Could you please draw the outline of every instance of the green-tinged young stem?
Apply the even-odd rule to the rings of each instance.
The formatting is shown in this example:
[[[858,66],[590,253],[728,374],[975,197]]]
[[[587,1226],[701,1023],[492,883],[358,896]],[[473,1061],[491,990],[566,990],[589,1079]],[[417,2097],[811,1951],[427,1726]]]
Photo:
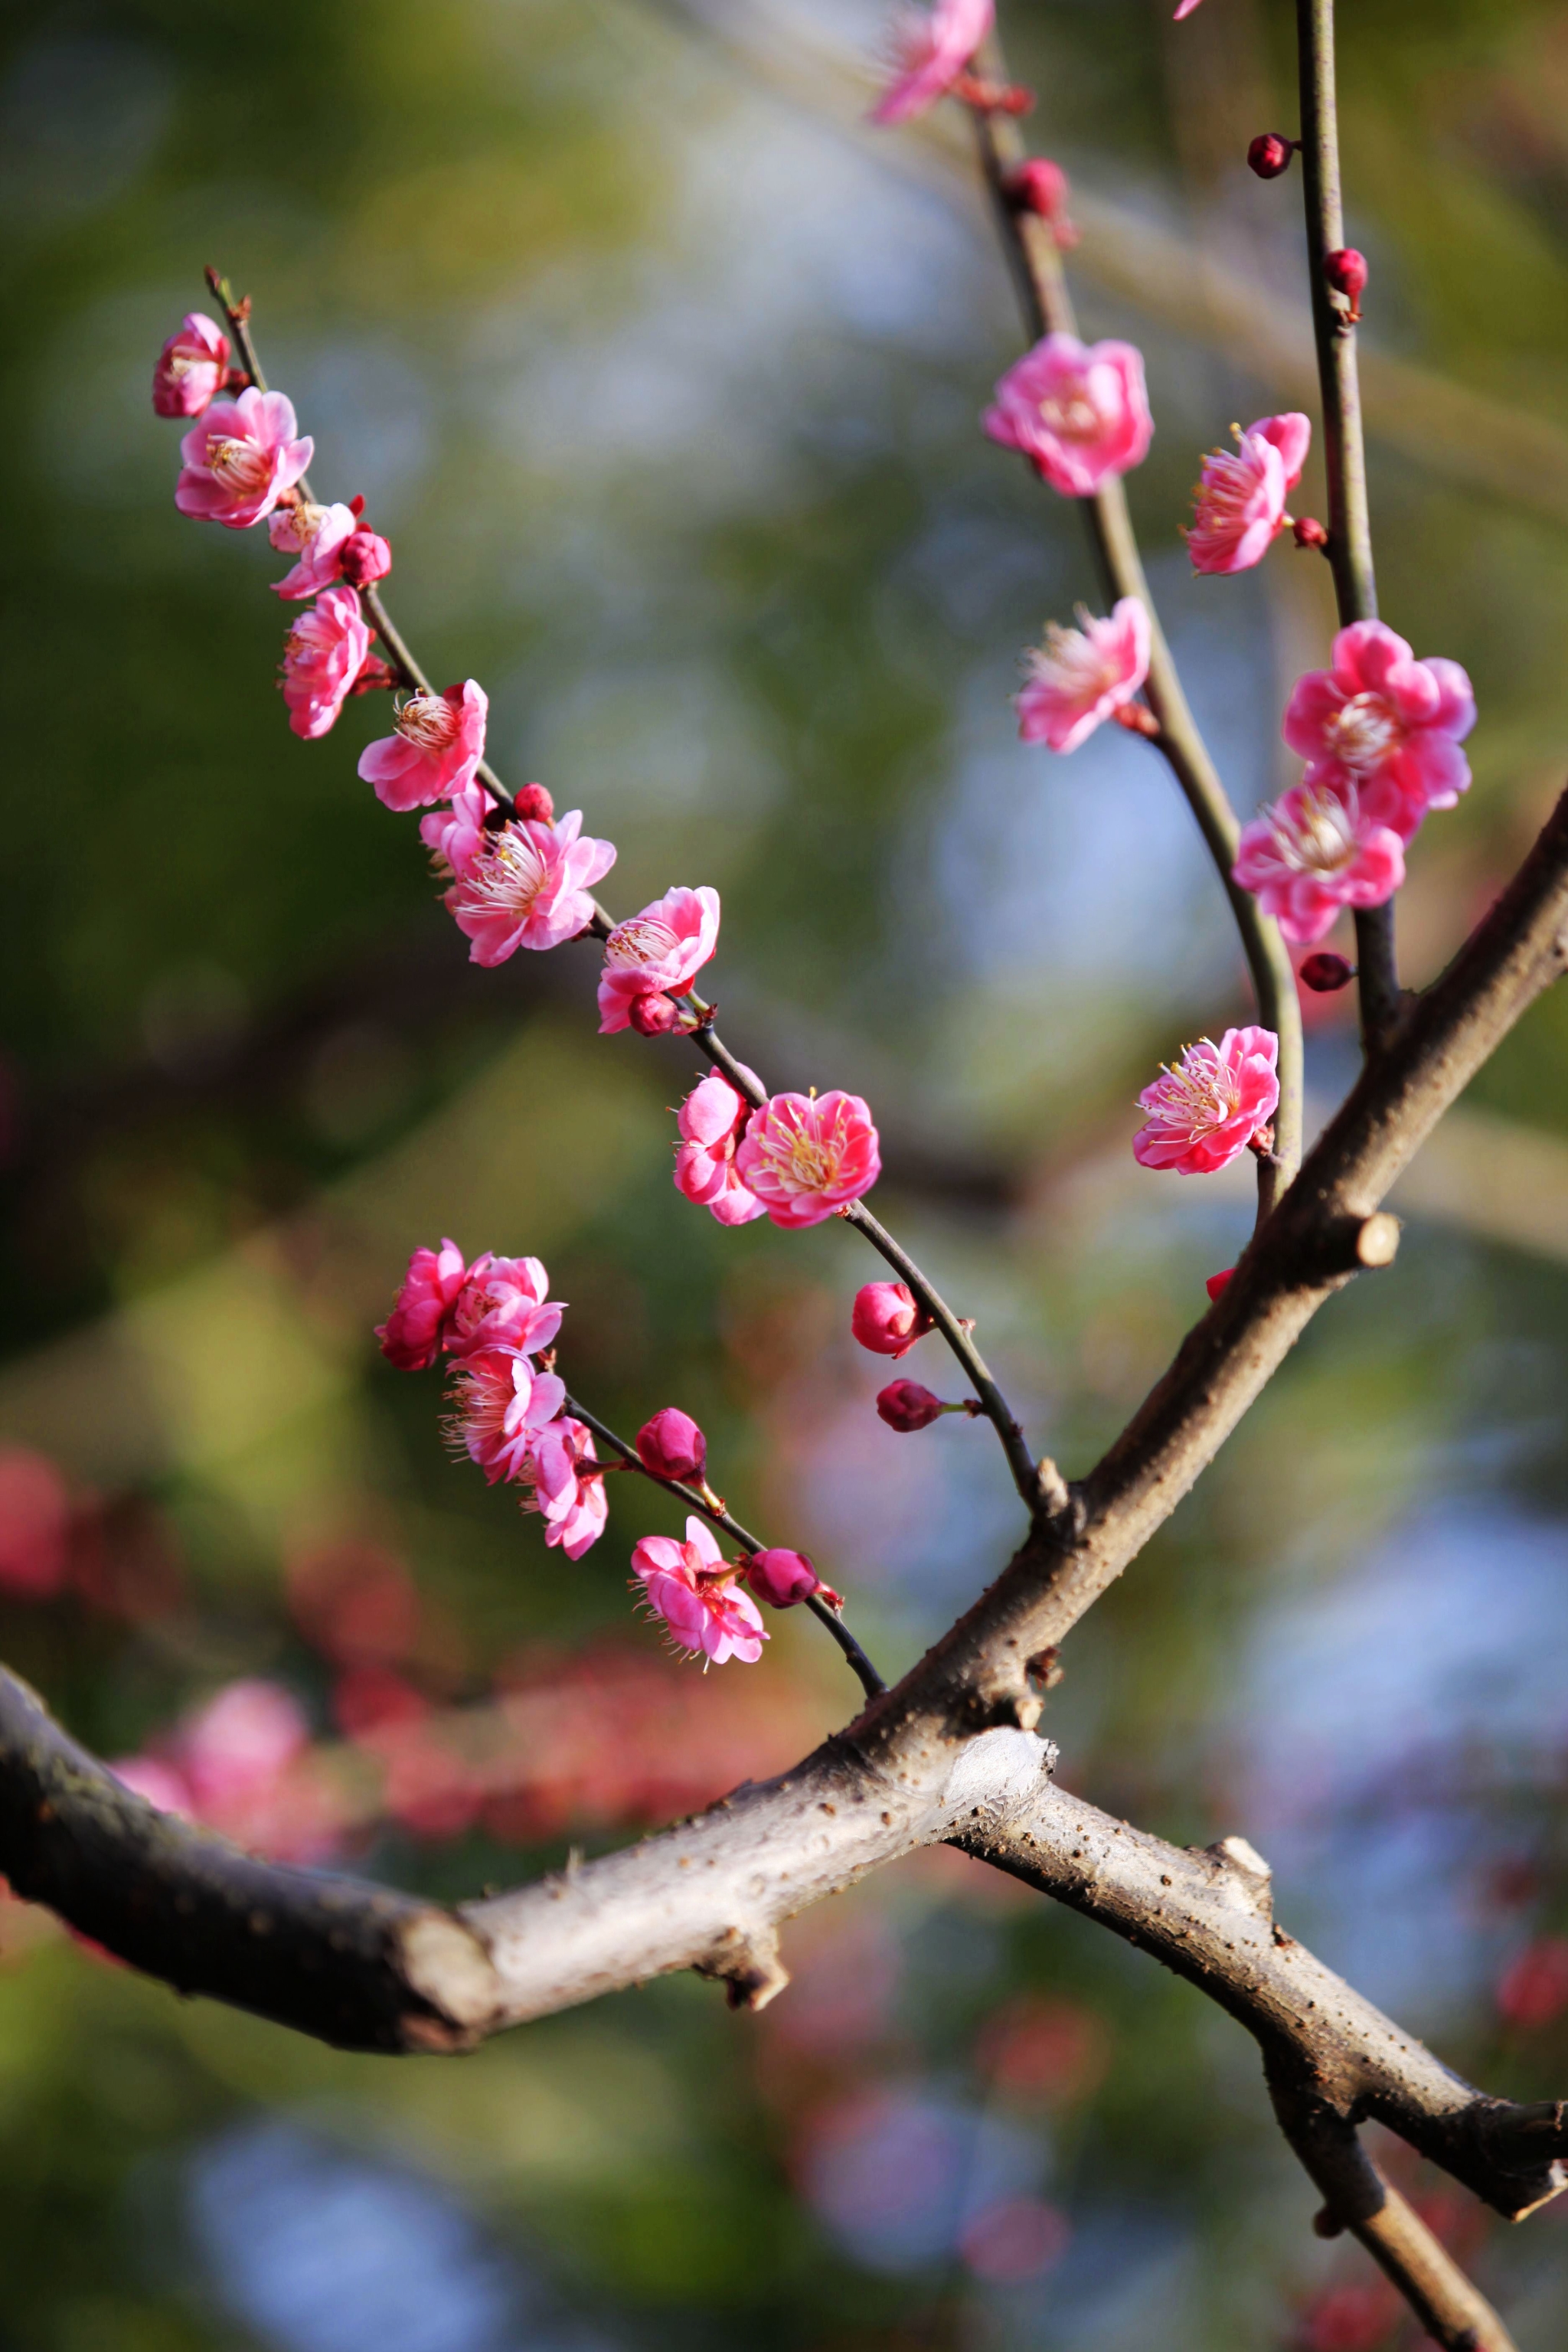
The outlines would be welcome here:
[[[647,1468],[633,1446],[568,1394],[564,1401],[564,1410],[594,1432],[630,1467],[664,1490],[677,1496],[752,1554],[768,1548],[749,1531],[726,1509],[717,1508],[698,1489],[682,1481],[663,1478]],[[805,1604],[826,1628],[852,1667],[868,1697],[875,1697],[888,1687],[868,1655],[838,1615],[814,1593]]]
[[[1297,0],[1302,165],[1311,305],[1323,416],[1330,556],[1341,627],[1377,617],[1355,331],[1324,269],[1327,255],[1343,248],[1344,236],[1337,120],[1333,0]],[[1400,1005],[1393,900],[1380,907],[1357,911],[1355,920],[1363,1049],[1370,1054],[1385,1041]]]
[[[1299,999],[1291,960],[1277,926],[1231,878],[1239,835],[1238,822],[1185,697],[1146,581],[1122,482],[1117,476],[1082,503],[1108,593],[1114,599],[1135,595],[1149,615],[1151,651],[1145,694],[1160,731],[1150,740],[1164,757],[1186,798],[1225,888],[1248,964],[1260,1022],[1278,1035],[1280,1094],[1272,1160],[1258,1161],[1258,1215],[1266,1216],[1300,1166],[1302,1144],[1302,1045]],[[1078,333],[1076,316],[1052,226],[1013,204],[1008,185],[1026,150],[1015,119],[972,109],[981,163],[1029,333],[1037,338],[1048,332]],[[1007,79],[999,48],[994,42],[984,55],[986,79]]]

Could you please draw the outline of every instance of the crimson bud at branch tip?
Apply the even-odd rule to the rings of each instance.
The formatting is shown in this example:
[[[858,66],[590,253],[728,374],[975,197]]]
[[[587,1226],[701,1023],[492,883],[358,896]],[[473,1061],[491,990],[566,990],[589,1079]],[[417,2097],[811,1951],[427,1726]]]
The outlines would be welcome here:
[[[1355,975],[1355,968],[1342,956],[1331,951],[1320,951],[1308,956],[1300,965],[1298,976],[1303,985],[1312,992],[1321,993],[1334,992],[1344,988]]]
[[[546,788],[535,782],[527,783],[515,795],[514,811],[516,818],[550,824],[554,820],[554,806],[552,797]]]
[[[1329,533],[1325,526],[1316,518],[1308,516],[1295,519],[1292,523],[1292,533],[1297,548],[1324,550],[1329,544]]]
[[[341,575],[357,588],[363,589],[386,575],[392,567],[392,553],[388,541],[367,529],[360,528],[353,533],[343,545],[339,559]]]
[[[795,1605],[819,1593],[828,1605],[837,1609],[842,1605],[842,1597],[822,1582],[808,1557],[789,1548],[771,1548],[751,1555],[742,1571],[753,1591],[771,1605],[782,1609]]]
[[[1347,319],[1352,322],[1359,319],[1361,297],[1368,281],[1368,265],[1361,252],[1353,248],[1340,248],[1326,254],[1324,261],[1324,275],[1331,289],[1347,298],[1349,305]]]
[[[900,1379],[881,1391],[875,1401],[878,1414],[889,1427],[904,1434],[924,1429],[948,1411],[962,1409],[946,1404],[921,1383],[909,1379]]]
[[[708,1444],[703,1432],[690,1417],[677,1408],[666,1407],[655,1414],[637,1433],[636,1445],[639,1461],[654,1476],[668,1480],[700,1481],[705,1475]]]
[[[1249,144],[1246,157],[1249,167],[1260,179],[1270,180],[1288,171],[1298,142],[1292,142],[1276,131],[1257,135]]]
[[[901,1282],[877,1282],[865,1285],[857,1294],[852,1309],[851,1327],[853,1337],[869,1351],[900,1359],[921,1338],[934,1328],[933,1318],[915,1299],[909,1286]]]
[[[680,1008],[668,994],[658,992],[632,998],[627,1010],[629,1024],[637,1034],[650,1037],[668,1034],[682,1025],[684,1017]]]

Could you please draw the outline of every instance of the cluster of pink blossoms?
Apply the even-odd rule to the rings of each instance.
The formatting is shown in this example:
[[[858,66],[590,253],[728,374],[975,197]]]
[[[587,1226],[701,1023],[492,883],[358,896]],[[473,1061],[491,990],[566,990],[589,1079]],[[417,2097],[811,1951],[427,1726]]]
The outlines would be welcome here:
[[[680,1108],[674,1181],[679,1191],[726,1224],[742,1224],[765,1213],[776,1226],[793,1230],[814,1225],[840,1212],[870,1189],[880,1174],[879,1139],[866,1101],[838,1089],[823,1096],[782,1093],[752,1109],[727,1080],[715,1074],[701,1081]]]

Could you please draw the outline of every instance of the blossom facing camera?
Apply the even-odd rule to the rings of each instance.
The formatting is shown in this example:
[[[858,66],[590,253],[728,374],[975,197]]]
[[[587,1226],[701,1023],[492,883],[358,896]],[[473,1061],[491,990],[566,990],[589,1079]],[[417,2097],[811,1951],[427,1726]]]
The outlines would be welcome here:
[[[1311,781],[1356,790],[1360,809],[1370,821],[1391,827],[1407,845],[1430,810],[1453,807],[1470,782],[1470,766],[1458,747],[1475,724],[1476,706],[1468,676],[1458,663],[1443,658],[1415,660],[1408,644],[1380,620],[1354,623],[1335,635],[1331,669],[1305,674],[1296,684],[1284,716],[1281,731],[1288,746],[1309,762]]]
[[[921,1384],[905,1377],[891,1383],[879,1392],[876,1400],[877,1413],[889,1427],[900,1433],[910,1433],[924,1429],[952,1408]]]
[[[737,1166],[738,1139],[750,1114],[747,1101],[717,1073],[701,1081],[686,1098],[677,1117],[681,1141],[677,1147],[674,1173],[675,1187],[695,1204],[706,1206],[721,1223],[736,1226],[763,1214],[765,1204],[743,1182]]]
[[[417,693],[409,697],[395,715],[394,734],[367,745],[358,762],[358,775],[371,782],[384,805],[399,813],[454,797],[472,782],[485,746],[489,698],[476,681],[470,679],[437,693]]]
[[[564,1305],[548,1299],[548,1275],[538,1258],[511,1258],[486,1254],[469,1266],[453,1304],[442,1340],[443,1348],[461,1357],[499,1349],[531,1355],[551,1346],[559,1333]]]
[[[370,635],[354,590],[342,583],[325,589],[296,622],[286,641],[279,685],[289,713],[289,726],[300,738],[317,740],[332,728],[370,654]]]
[[[1276,131],[1258,135],[1250,142],[1247,152],[1247,163],[1253,173],[1261,179],[1269,180],[1279,177],[1289,169],[1297,144]]]
[[[570,811],[556,824],[537,820],[510,821],[493,832],[480,820],[476,827],[454,802],[453,820],[422,819],[421,832],[458,877],[446,900],[458,927],[470,940],[470,961],[487,968],[500,964],[520,949],[543,951],[579,935],[594,919],[592,887],[616,863],[615,845],[581,835],[582,812]]]
[[[894,72],[871,114],[871,121],[885,126],[904,122],[929,110],[957,82],[993,26],[994,0],[937,0],[929,10],[903,5],[898,9],[891,29]]]
[[[1397,832],[1366,815],[1352,782],[1317,781],[1311,772],[1243,830],[1231,878],[1256,895],[1264,911],[1275,918],[1284,937],[1296,945],[1311,945],[1330,929],[1342,907],[1363,908],[1384,904],[1405,880],[1404,845]]]
[[[1133,1155],[1142,1166],[1187,1174],[1217,1172],[1240,1155],[1272,1118],[1280,1096],[1277,1076],[1278,1037],[1262,1027],[1227,1028],[1217,1045],[1206,1036],[1185,1047],[1179,1066],[1164,1066],[1161,1077],[1141,1093],[1138,1105],[1148,1114],[1147,1122],[1133,1139]]]
[[[706,886],[696,888],[676,887],[612,930],[605,943],[605,961],[598,989],[601,1034],[618,1033],[630,1025],[631,1005],[637,996],[658,994],[673,997],[684,992],[714,952],[721,916],[718,891]]]
[[[868,1192],[880,1174],[879,1139],[865,1100],[836,1089],[822,1097],[789,1093],[775,1095],[752,1115],[735,1153],[740,1179],[762,1202],[774,1225],[792,1230],[816,1224]]]
[[[668,1480],[698,1481],[705,1475],[708,1445],[703,1431],[690,1417],[677,1408],[668,1406],[653,1415],[637,1433],[636,1448],[640,1463],[654,1476]]]
[[[1153,431],[1141,353],[1130,343],[1108,340],[1088,347],[1071,334],[1051,333],[1043,338],[997,381],[993,406],[984,414],[984,430],[997,444],[1023,451],[1051,487],[1067,496],[1089,496],[1109,478],[1124,473],[1143,461]]]
[[[392,554],[389,542],[383,537],[361,525],[353,530],[342,548],[340,561],[342,576],[361,589],[371,586],[389,572],[392,567]]]
[[[215,399],[181,444],[182,469],[175,489],[175,506],[181,513],[236,529],[249,528],[270,514],[283,492],[292,488],[310,466],[314,446],[310,436],[299,437],[293,404],[280,393],[262,394],[249,386],[235,399]]]
[[[744,1576],[752,1591],[770,1605],[780,1610],[797,1605],[819,1593],[829,1607],[841,1608],[843,1597],[823,1583],[807,1556],[788,1548],[772,1548],[752,1554],[745,1564]]]
[[[1021,740],[1066,754],[1077,750],[1103,721],[1133,700],[1147,677],[1150,656],[1150,627],[1147,611],[1140,597],[1121,598],[1108,618],[1094,618],[1080,605],[1077,630],[1049,624],[1043,646],[1026,655],[1026,683],[1015,699]]]
[[[900,1360],[934,1326],[933,1318],[916,1300],[908,1284],[881,1281],[864,1285],[856,1295],[851,1316],[851,1332],[858,1343],[870,1351]]]
[[[413,1251],[405,1280],[387,1322],[375,1329],[383,1354],[395,1367],[407,1370],[425,1370],[434,1364],[442,1349],[448,1318],[468,1277],[468,1266],[460,1248],[447,1237],[437,1252],[423,1246]]]
[[[284,579],[272,584],[275,594],[292,602],[312,596],[342,576],[341,556],[355,530],[355,519],[349,506],[335,504],[326,508],[302,499],[276,509],[268,520],[268,539],[274,550],[298,559]]]
[[[746,1663],[755,1663],[768,1636],[754,1601],[736,1586],[738,1570],[722,1557],[713,1534],[700,1518],[689,1517],[685,1541],[658,1536],[643,1538],[634,1549],[631,1563],[648,1608],[665,1622],[676,1648],[721,1664],[732,1657]]]
[[[1194,523],[1184,532],[1195,572],[1226,576],[1258,563],[1286,520],[1285,498],[1299,481],[1310,440],[1310,421],[1301,413],[1289,413],[1256,421],[1243,432],[1235,427],[1237,446],[1234,451],[1216,449],[1205,456],[1200,482],[1194,496]]]
[[[196,417],[205,412],[226,383],[230,351],[229,340],[212,319],[201,313],[186,314],[178,331],[165,342],[155,366],[153,382],[153,405],[155,413],[164,418]]]

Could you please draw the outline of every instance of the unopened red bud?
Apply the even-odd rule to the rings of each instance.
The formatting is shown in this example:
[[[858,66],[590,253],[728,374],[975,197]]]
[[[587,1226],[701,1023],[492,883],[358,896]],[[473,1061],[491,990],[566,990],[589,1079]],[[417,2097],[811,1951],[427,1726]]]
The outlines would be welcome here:
[[[745,1564],[744,1576],[754,1592],[772,1606],[782,1609],[799,1604],[820,1591],[832,1605],[838,1605],[840,1597],[823,1585],[809,1558],[793,1549],[773,1548],[752,1554]]]
[[[950,87],[954,97],[978,112],[1022,116],[1031,111],[1036,102],[1035,93],[1026,86],[998,83],[964,72]]]
[[[681,1010],[668,995],[661,992],[648,992],[633,997],[628,1009],[629,1024],[637,1033],[646,1037],[666,1036],[681,1025],[683,1018]]]
[[[1297,143],[1276,132],[1268,132],[1255,137],[1248,146],[1247,159],[1249,168],[1260,178],[1269,181],[1289,170]]]
[[[366,502],[363,494],[357,494],[348,502],[351,513],[358,520],[363,517]]]
[[[1360,318],[1360,299],[1368,281],[1368,266],[1363,254],[1355,248],[1342,248],[1329,252],[1324,258],[1324,275],[1331,289],[1347,298],[1349,303],[1348,319],[1352,323]]]
[[[922,1385],[910,1379],[901,1379],[891,1383],[877,1395],[876,1411],[887,1425],[900,1433],[909,1433],[925,1428],[951,1408]]]
[[[1355,975],[1355,968],[1342,955],[1330,951],[1318,951],[1306,958],[1299,969],[1299,978],[1304,986],[1314,992],[1325,993],[1336,992],[1345,987]]]
[[[1211,1302],[1218,1299],[1232,1279],[1235,1268],[1221,1271],[1206,1278],[1205,1288]]]
[[[362,528],[352,534],[343,544],[339,556],[341,576],[357,589],[364,589],[387,574],[392,567],[392,553],[388,541],[371,530]]]
[[[922,1337],[934,1328],[933,1319],[916,1301],[909,1286],[900,1282],[879,1282],[864,1285],[855,1297],[850,1325],[854,1338],[869,1351],[900,1359]]]
[[[1315,518],[1308,516],[1295,519],[1292,523],[1293,538],[1298,548],[1323,550],[1328,546],[1329,533],[1325,526]]]
[[[553,819],[553,800],[548,790],[538,782],[529,782],[515,796],[515,809],[517,816],[521,819],[549,823]]]
[[[703,1478],[707,1458],[706,1437],[699,1425],[679,1408],[668,1407],[656,1413],[637,1433],[636,1445],[639,1462],[657,1477],[687,1481]]]
[[[1036,158],[1025,162],[1007,178],[1006,192],[1016,209],[1032,213],[1045,220],[1055,222],[1065,210],[1069,192],[1068,177],[1060,166],[1047,158]]]

